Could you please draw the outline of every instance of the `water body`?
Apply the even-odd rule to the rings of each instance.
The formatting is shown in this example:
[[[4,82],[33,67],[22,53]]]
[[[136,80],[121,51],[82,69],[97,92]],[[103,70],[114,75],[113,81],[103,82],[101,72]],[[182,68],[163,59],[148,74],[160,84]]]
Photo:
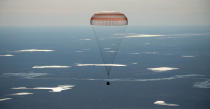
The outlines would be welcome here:
[[[171,108],[182,109],[210,109],[210,70],[209,66],[210,52],[210,31],[209,27],[147,27],[129,26],[126,31],[126,36],[121,43],[120,48],[113,64],[104,64],[101,58],[97,44],[91,27],[85,27],[1,27],[0,30],[0,109],[167,109]],[[108,80],[104,66],[111,66],[112,70]],[[111,85],[107,86],[105,81],[110,81]],[[104,48],[105,50],[110,51],[110,48]]]

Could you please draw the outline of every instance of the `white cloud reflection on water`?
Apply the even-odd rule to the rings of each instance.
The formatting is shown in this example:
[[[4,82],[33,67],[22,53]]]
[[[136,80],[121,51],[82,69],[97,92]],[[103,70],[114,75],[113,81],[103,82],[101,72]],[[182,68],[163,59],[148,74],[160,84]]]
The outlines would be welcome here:
[[[85,40],[86,41],[93,40],[89,38],[84,38],[79,40]]]
[[[86,48],[88,49],[83,49],[77,50],[74,52],[81,53],[86,52],[90,50],[91,49]]]
[[[27,92],[21,92],[12,94],[9,95],[16,96],[29,95],[31,95],[34,93]]]
[[[23,49],[21,50],[17,50],[14,52],[52,52],[56,50],[43,49]]]
[[[120,64],[76,64],[76,66],[109,66],[120,67],[124,67],[128,65]]]
[[[147,69],[152,71],[155,72],[163,72],[167,71],[176,70],[180,68],[167,67],[157,67],[155,68],[147,68]]]
[[[127,54],[133,55],[137,55],[141,54],[152,55],[161,54],[159,52],[155,51],[146,51],[142,52],[132,52]]]
[[[210,79],[207,79],[207,80],[200,82],[195,82],[193,86],[196,88],[210,88]]]
[[[176,106],[180,106],[178,104],[174,104],[166,103],[165,101],[157,100],[159,101],[155,101],[153,104],[166,106],[174,106],[172,107]]]
[[[143,78],[141,79],[137,79],[139,78],[135,79],[137,78],[134,79],[128,78],[124,78],[120,79],[122,78],[117,79],[119,78],[107,79],[96,79],[98,78],[94,79],[96,78],[82,79],[77,79],[80,80],[84,80],[99,81],[117,81],[121,82],[119,81],[126,82],[139,82],[137,81],[142,82],[157,81],[170,80],[179,79],[193,77],[201,77],[202,75],[202,77],[206,75],[194,74],[187,74],[185,75],[176,75],[167,77],[159,78],[148,78],[144,79]]]
[[[154,54],[152,55],[157,54],[160,52],[154,51],[148,51],[146,52],[142,52],[142,54]]]
[[[61,92],[65,90],[69,90],[73,88],[74,87],[76,86],[74,85],[59,85],[56,87],[36,87],[32,88],[22,87],[18,87],[12,88],[10,89],[21,90],[33,89],[36,90],[51,90],[48,92]]]
[[[141,38],[152,37],[156,37],[165,36],[167,35],[159,34],[137,34],[133,35],[129,35],[125,37],[128,38]]]
[[[103,52],[115,53],[120,51],[111,50],[107,50],[109,51],[105,51]]]
[[[0,101],[4,101],[12,99],[13,98],[1,98]]]
[[[196,56],[188,55],[183,55],[182,58],[194,58]]]
[[[158,37],[164,37],[168,38],[179,37],[185,37],[194,36],[198,36],[209,35],[210,33],[186,33],[182,34],[134,34],[125,36],[125,38],[143,38]]]
[[[52,68],[70,68],[72,66],[66,66],[58,65],[54,65],[40,66],[36,65],[31,68],[38,69],[40,69],[49,68],[47,69]]]
[[[134,63],[130,63],[135,65],[139,63],[137,62],[132,62]]]
[[[142,54],[138,52],[131,52],[133,53],[129,53],[127,54],[135,55]]]
[[[0,55],[0,56],[9,57],[13,56],[15,55],[9,54],[3,54],[5,55]]]
[[[3,76],[8,77],[19,77],[27,79],[31,79],[42,76],[48,75],[48,73],[3,73]]]

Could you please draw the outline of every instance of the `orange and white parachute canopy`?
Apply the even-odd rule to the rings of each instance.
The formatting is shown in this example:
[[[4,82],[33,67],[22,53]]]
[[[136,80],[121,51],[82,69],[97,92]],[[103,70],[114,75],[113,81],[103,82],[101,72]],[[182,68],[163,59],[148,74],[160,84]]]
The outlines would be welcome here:
[[[125,15],[125,14],[119,12],[113,11],[104,11],[100,12],[94,13],[92,17],[91,18],[90,23],[91,25],[106,26],[119,26],[128,25],[128,20],[126,16]]]

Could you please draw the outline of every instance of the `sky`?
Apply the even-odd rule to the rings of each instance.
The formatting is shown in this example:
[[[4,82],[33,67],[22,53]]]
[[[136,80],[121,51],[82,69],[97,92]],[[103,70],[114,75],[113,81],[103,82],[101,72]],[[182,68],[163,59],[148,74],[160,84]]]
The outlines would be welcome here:
[[[129,21],[129,25],[152,26],[210,26],[210,0],[0,0],[0,26],[69,26],[82,25],[86,26],[90,24],[89,23],[90,18],[94,12],[101,11],[113,11],[111,10],[123,12],[127,16]]]

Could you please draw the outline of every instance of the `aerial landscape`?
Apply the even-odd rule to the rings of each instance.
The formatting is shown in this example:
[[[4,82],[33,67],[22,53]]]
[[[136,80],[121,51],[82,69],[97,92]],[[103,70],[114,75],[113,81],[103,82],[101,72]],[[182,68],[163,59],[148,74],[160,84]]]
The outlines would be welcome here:
[[[209,61],[210,57],[210,15],[209,0],[176,0],[172,1],[162,0],[144,0],[140,1],[136,0],[89,0],[85,1],[79,0],[75,1],[61,0],[10,0],[6,1],[2,0],[0,3],[0,109],[210,109],[210,65]]]

